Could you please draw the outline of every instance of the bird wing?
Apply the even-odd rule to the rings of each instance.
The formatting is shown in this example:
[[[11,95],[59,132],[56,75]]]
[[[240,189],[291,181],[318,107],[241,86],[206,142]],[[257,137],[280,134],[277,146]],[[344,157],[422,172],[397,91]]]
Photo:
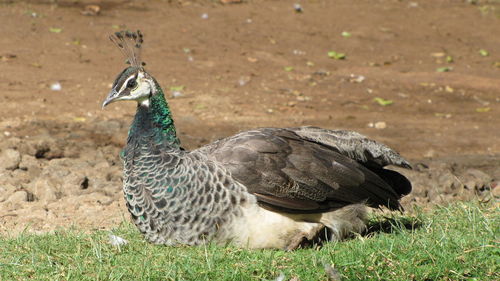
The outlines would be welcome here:
[[[248,191],[256,196],[260,203],[269,207],[290,212],[319,212],[339,208],[349,204],[364,202],[372,206],[386,206],[392,209],[400,208],[398,201],[401,196],[411,191],[411,185],[405,177],[394,171],[382,168],[389,163],[405,167],[410,165],[395,152],[380,143],[364,140],[360,134],[352,133],[352,144],[350,149],[347,131],[331,131],[310,127],[301,127],[288,129],[266,128],[243,132],[200,148],[196,151],[207,155],[224,166],[236,180],[246,186]],[[400,184],[404,187],[394,187]]]
[[[371,166],[382,167],[389,165],[393,165],[405,168],[411,168],[411,165],[402,157],[398,153],[387,146],[374,140],[372,140],[363,135],[353,131],[343,130],[328,130],[316,127],[305,127],[289,128],[294,132],[303,138],[307,140],[323,144],[336,149],[341,153],[357,161]]]

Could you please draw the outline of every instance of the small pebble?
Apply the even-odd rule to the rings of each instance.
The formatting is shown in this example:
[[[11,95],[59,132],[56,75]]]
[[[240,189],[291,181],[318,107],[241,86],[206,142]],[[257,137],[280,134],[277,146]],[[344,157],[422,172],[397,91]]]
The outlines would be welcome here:
[[[350,77],[349,81],[352,82],[358,83],[362,83],[365,79],[365,76],[361,75],[359,75],[351,74]]]
[[[296,3],[294,5],[294,10],[298,13],[302,13],[303,11],[302,6],[300,4]]]
[[[380,121],[381,122],[376,122],[374,125],[375,128],[378,129],[385,129],[387,127],[386,122]]]
[[[180,91],[173,91],[172,93],[172,97],[175,98],[182,97],[184,94]]]
[[[239,86],[243,86],[247,84],[251,81],[251,77],[249,76],[243,76],[239,78],[238,83]]]
[[[96,5],[88,5],[80,12],[82,15],[89,16],[95,16],[99,14],[100,12],[100,6]]]
[[[207,13],[203,13],[201,16],[202,19],[208,19],[208,14]]]
[[[58,82],[54,82],[56,83],[52,83],[50,86],[50,89],[53,91],[60,91],[62,88],[61,84]]]

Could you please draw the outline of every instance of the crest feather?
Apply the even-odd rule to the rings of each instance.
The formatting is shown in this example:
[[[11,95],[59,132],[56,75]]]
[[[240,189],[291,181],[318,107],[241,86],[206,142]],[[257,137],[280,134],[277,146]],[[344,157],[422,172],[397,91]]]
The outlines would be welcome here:
[[[141,49],[143,41],[143,34],[138,30],[135,32],[128,31],[124,31],[116,32],[109,37],[112,42],[118,47],[125,56],[127,60],[126,63],[136,67],[141,67],[146,64],[141,60]]]

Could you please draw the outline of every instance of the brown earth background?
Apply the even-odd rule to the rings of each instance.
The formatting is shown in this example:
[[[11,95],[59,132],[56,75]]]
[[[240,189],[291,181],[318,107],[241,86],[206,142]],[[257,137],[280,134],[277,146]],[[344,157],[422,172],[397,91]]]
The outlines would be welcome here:
[[[13,235],[21,231],[44,232],[60,227],[74,226],[85,229],[107,229],[128,218],[121,192],[122,168],[119,153],[125,142],[128,126],[135,112],[134,103],[116,103],[101,111],[101,104],[117,74],[125,67],[123,57],[108,39],[109,34],[122,29],[140,29],[145,35],[143,57],[147,64],[146,68],[161,83],[172,109],[180,137],[185,147],[194,148],[211,141],[254,127],[311,125],[334,129],[355,130],[394,148],[411,161],[415,170],[403,171],[414,183],[414,192],[402,200],[407,209],[417,205],[426,208],[456,200],[497,200],[500,193],[497,185],[500,175],[500,0],[435,0],[399,1],[394,0],[228,1],[50,0],[30,1],[0,0],[0,234]],[[345,59],[330,58],[328,52],[345,53]],[[303,12],[297,12],[293,4],[300,4]]]

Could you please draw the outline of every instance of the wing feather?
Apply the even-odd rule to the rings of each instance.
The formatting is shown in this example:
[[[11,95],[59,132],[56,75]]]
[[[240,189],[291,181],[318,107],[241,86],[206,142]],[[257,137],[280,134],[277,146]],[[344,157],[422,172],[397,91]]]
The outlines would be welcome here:
[[[247,187],[248,192],[253,193],[262,205],[289,212],[320,212],[337,208],[350,204],[365,202],[372,206],[386,206],[391,209],[400,209],[398,199],[411,191],[411,184],[406,178],[397,172],[382,168],[390,164],[405,167],[410,167],[409,163],[396,152],[384,145],[353,132],[343,131],[332,131],[311,127],[290,128],[292,129],[266,128],[240,133],[232,137],[220,140],[212,144],[198,149],[198,151],[207,154],[227,168],[235,179]]]

